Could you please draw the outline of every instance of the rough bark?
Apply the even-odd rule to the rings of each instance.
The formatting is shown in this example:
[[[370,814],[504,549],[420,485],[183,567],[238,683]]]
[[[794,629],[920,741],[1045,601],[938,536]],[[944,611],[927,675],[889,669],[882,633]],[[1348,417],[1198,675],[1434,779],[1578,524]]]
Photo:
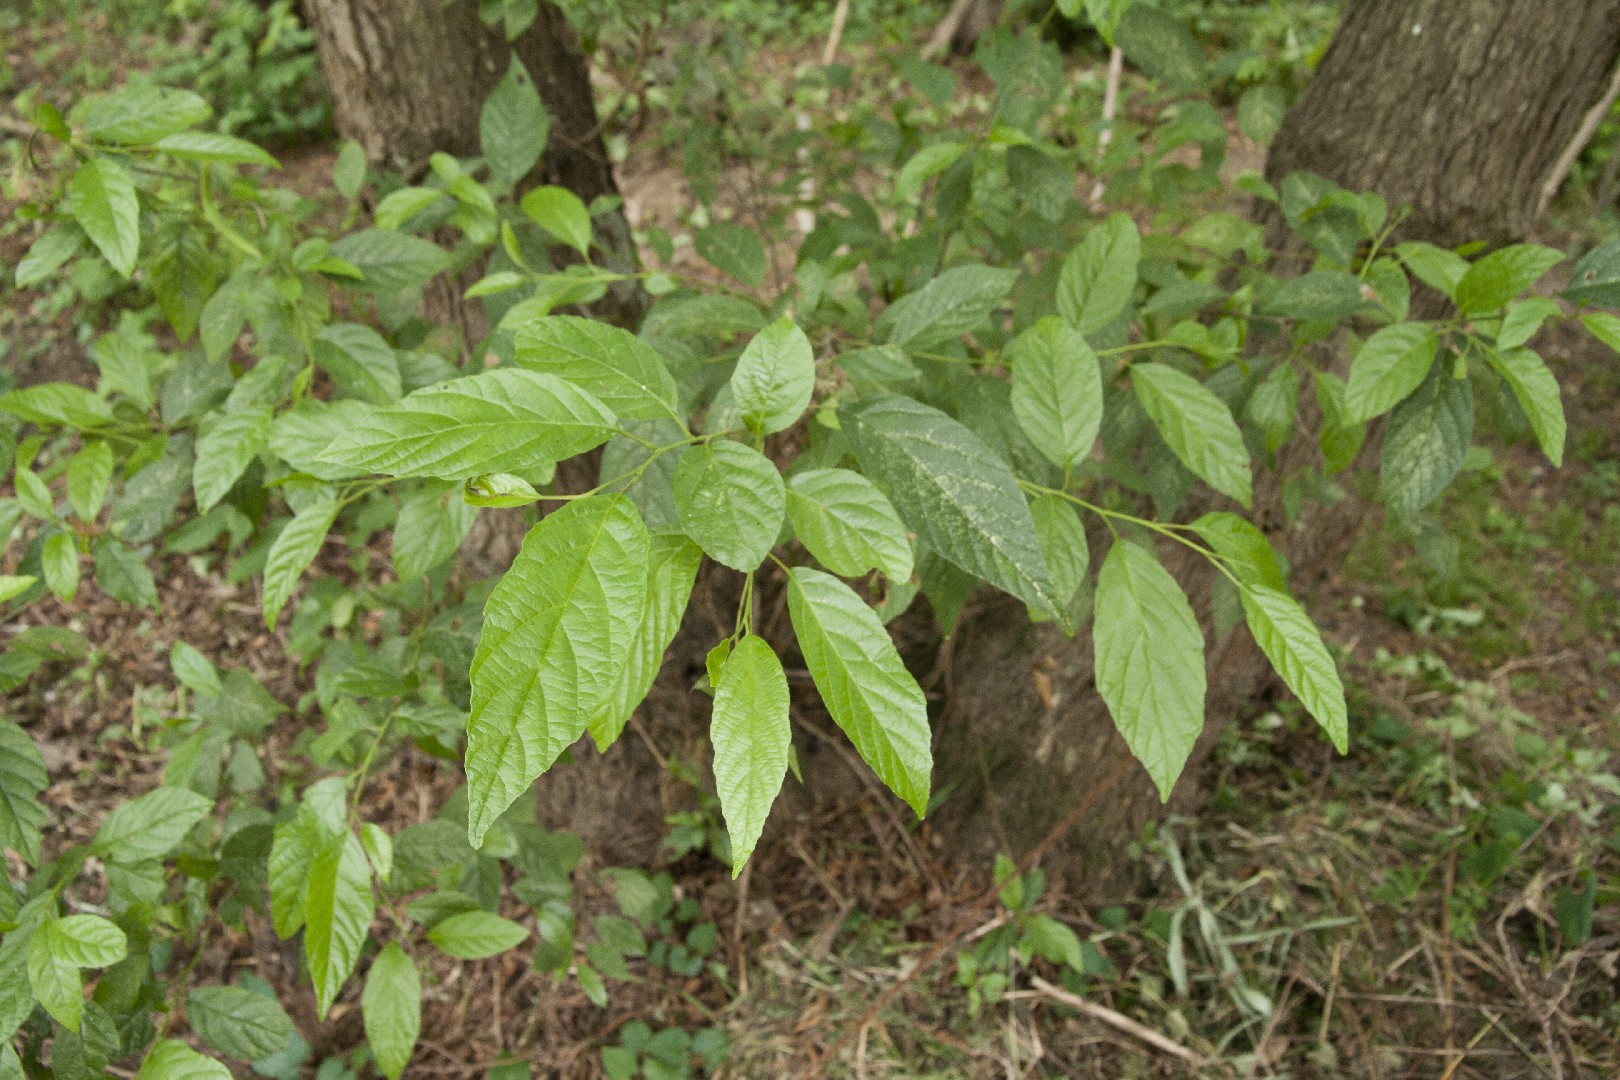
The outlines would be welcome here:
[[[505,74],[514,53],[532,75],[551,122],[547,148],[529,184],[549,183],[566,187],[586,201],[619,193],[601,136],[585,60],[577,36],[554,4],[542,2],[533,24],[510,46],[499,28],[483,25],[473,0],[445,4],[440,0],[305,0],[306,17],[315,34],[323,73],[332,95],[338,131],[362,145],[371,162],[413,178],[420,175],[433,151],[469,156],[479,153],[479,118],[483,103]],[[636,259],[628,224],[620,211],[596,218],[599,242],[607,253],[602,263],[614,269],[634,270]],[[594,307],[595,315],[634,328],[646,310],[647,296],[631,281]]]
[[[1530,232],[1542,186],[1591,105],[1602,96],[1620,52],[1620,1],[1607,0],[1351,0],[1313,81],[1288,115],[1271,148],[1266,174],[1274,181],[1299,168],[1314,171],[1349,189],[1379,191],[1393,206],[1412,206],[1404,234],[1448,245],[1474,240],[1498,242]]]

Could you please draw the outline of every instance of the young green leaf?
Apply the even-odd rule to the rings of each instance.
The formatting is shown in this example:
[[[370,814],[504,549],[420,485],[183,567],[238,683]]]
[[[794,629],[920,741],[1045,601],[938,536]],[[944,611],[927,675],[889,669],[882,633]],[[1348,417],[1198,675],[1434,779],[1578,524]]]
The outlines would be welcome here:
[[[1119,212],[1111,215],[1092,229],[1064,261],[1057,288],[1057,308],[1063,319],[1080,334],[1091,334],[1114,320],[1126,307],[1135,289],[1140,258],[1140,235],[1134,222],[1127,213]]]
[[[228,493],[250,464],[268,444],[271,430],[272,414],[269,405],[236,412],[212,413],[203,419],[198,439],[192,477],[198,513],[202,514],[213,508]]]
[[[713,560],[746,573],[758,567],[775,543],[785,518],[785,486],[774,464],[757,451],[736,442],[718,441],[693,448],[684,454],[673,475],[673,490],[681,527]]]
[[[529,931],[515,922],[482,910],[475,910],[452,915],[436,924],[428,934],[429,940],[447,954],[462,960],[477,960],[496,955],[516,947],[528,937]]]
[[[908,582],[913,571],[913,554],[905,526],[889,501],[868,478],[847,469],[810,469],[790,476],[787,483],[787,512],[796,535],[815,558],[837,575],[854,578],[877,568],[894,582]]]
[[[1592,335],[1615,352],[1620,353],[1620,317],[1606,312],[1592,312],[1580,316],[1581,323]],[[0,399],[0,406],[3,406],[4,399]]]
[[[555,376],[514,369],[496,369],[415,391],[396,405],[367,414],[331,443],[320,459],[352,468],[398,476],[466,479],[486,473],[534,471],[593,448],[610,438],[618,427],[611,412],[590,393]]]
[[[740,641],[727,658],[714,685],[714,701],[710,735],[714,753],[713,768],[722,811],[730,837],[734,877],[741,871],[757,842],[785,776],[791,740],[789,687],[779,659],[766,641],[751,634]]]
[[[317,1015],[324,1020],[338,993],[356,965],[375,912],[369,863],[358,838],[346,830],[337,840],[327,842],[310,864],[305,905],[305,957],[316,993]]]
[[[88,138],[95,143],[124,146],[154,143],[170,135],[206,121],[214,112],[203,98],[189,90],[138,83],[112,92],[84,99],[72,109],[72,116]]]
[[[767,257],[764,244],[757,232],[735,222],[717,222],[700,229],[694,237],[693,246],[697,254],[712,265],[746,285],[757,289],[764,284],[767,271]]]
[[[1242,582],[1261,585],[1276,591],[1286,591],[1286,577],[1273,547],[1263,532],[1250,521],[1229,512],[1218,511],[1205,514],[1191,523],[1190,528],[1224,561],[1226,565]]]
[[[527,217],[560,241],[583,255],[587,254],[591,240],[591,219],[585,204],[572,191],[556,186],[542,186],[529,191],[520,201],[520,208]]]
[[[1425,383],[1394,410],[1384,435],[1381,455],[1380,484],[1388,510],[1397,518],[1409,517],[1434,501],[1460,470],[1472,438],[1474,411],[1471,381],[1454,378],[1449,361],[1436,364]]]
[[[1280,677],[1327,733],[1340,754],[1348,752],[1348,718],[1344,690],[1335,664],[1323,643],[1319,632],[1302,607],[1287,593],[1267,585],[1247,584],[1241,594],[1247,622],[1256,642]]]
[[[1394,251],[1409,271],[1421,281],[1450,298],[1455,298],[1459,284],[1470,268],[1468,262],[1454,252],[1423,241],[1409,241],[1396,245]]]
[[[93,157],[79,167],[70,182],[68,192],[70,213],[115,271],[127,279],[133,272],[139,248],[139,203],[133,182],[123,166],[111,158]]]
[[[142,608],[158,608],[159,600],[155,580],[141,552],[107,535],[94,537],[91,544],[96,583],[108,597]]]
[[[85,233],[73,224],[60,224],[48,230],[37,239],[16,266],[14,274],[14,283],[18,289],[29,288],[47,279],[84,249]]]
[[[1507,306],[1497,334],[1496,344],[1498,349],[1510,349],[1525,345],[1535,336],[1547,319],[1562,315],[1562,310],[1555,301],[1546,297],[1535,296],[1512,302]]]
[[[1357,276],[1344,271],[1322,270],[1310,272],[1284,282],[1259,308],[1260,313],[1269,316],[1299,320],[1326,319],[1342,319],[1367,307],[1372,303],[1363,292],[1364,286]]]
[[[115,924],[103,917],[89,914],[76,914],[54,920],[41,927],[39,932],[49,935],[50,950],[56,959],[77,968],[102,968],[115,964],[127,955],[127,942],[124,932]]]
[[[914,200],[921,192],[927,181],[948,169],[959,159],[967,148],[964,142],[941,142],[924,146],[907,161],[895,178],[895,197],[903,201]]]
[[[1540,356],[1528,348],[1488,350],[1486,356],[1491,366],[1508,384],[1529,421],[1541,448],[1554,467],[1561,467],[1566,433],[1566,422],[1558,382]]]
[[[1344,397],[1344,421],[1352,424],[1365,422],[1384,413],[1412,394],[1423,382],[1433,364],[1440,343],[1433,328],[1426,324],[1398,323],[1378,330],[1363,343],[1354,356]]]
[[[516,333],[515,362],[523,368],[554,375],[595,395],[609,410],[621,419],[679,418],[676,384],[664,360],[650,345],[625,330],[606,323],[573,316],[549,316],[523,324]]]
[[[164,1039],[150,1051],[137,1074],[137,1080],[232,1080],[232,1074],[225,1065],[194,1050],[179,1039]]]
[[[1063,621],[1062,607],[1043,557],[1030,512],[1005,461],[962,424],[934,408],[905,397],[891,396],[839,411],[844,428],[864,473],[886,494],[906,524],[933,550],[958,568],[1026,601],[1033,609]]]
[[[449,252],[422,238],[390,230],[372,229],[344,235],[331,244],[330,255],[352,266],[361,273],[364,286],[374,292],[393,293],[421,287],[451,265],[452,257]]]
[[[257,1061],[282,1051],[297,1029],[274,996],[240,987],[224,986],[200,986],[190,992],[185,1005],[186,1019],[193,1032],[213,1049],[224,1056],[247,1061]]]
[[[50,1016],[70,1031],[79,1031],[84,1008],[81,978],[78,967],[59,957],[53,947],[53,936],[48,922],[35,929],[28,939],[27,954],[27,975],[34,997]]]
[[[0,395],[0,409],[41,427],[56,425],[83,430],[111,425],[115,421],[110,406],[93,392],[78,386],[62,383],[44,383]]]
[[[87,444],[69,460],[67,471],[67,491],[69,504],[80,521],[92,522],[97,518],[103,505],[114,466],[113,454],[110,445],[101,441],[95,441]]]
[[[273,156],[256,144],[231,135],[215,132],[179,132],[157,140],[154,150],[182,159],[211,163],[261,165],[273,168],[281,168]]]
[[[924,694],[901,660],[885,628],[874,611],[844,583],[826,573],[807,567],[795,567],[789,573],[788,596],[790,619],[812,678],[831,716],[883,782],[921,817],[927,811],[932,763],[930,730]]]
[[[171,669],[182,684],[196,693],[208,696],[219,696],[223,690],[219,674],[213,663],[196,648],[184,642],[176,641],[171,649],[170,656]]]
[[[794,424],[809,406],[815,386],[815,362],[813,350],[807,337],[790,319],[783,317],[759,332],[744,349],[730,380],[735,405],[745,424],[753,431],[768,434],[784,430]]]
[[[160,787],[142,796],[115,806],[103,820],[91,847],[94,853],[111,861],[130,864],[164,857],[177,846],[190,830],[213,809],[212,801],[188,789],[177,787]]]
[[[644,700],[663,665],[665,652],[672,643],[690,599],[701,560],[701,550],[686,537],[672,533],[660,533],[652,536],[646,607],[627,657],[615,670],[613,681],[590,718],[588,729],[599,751],[604,751],[617,740],[635,709]]]
[[[63,532],[55,532],[46,539],[41,549],[41,562],[43,574],[47,586],[62,602],[70,602],[76,593],[80,578],[80,556],[74,535]]]
[[[518,184],[535,166],[546,144],[549,130],[549,118],[532,78],[521,60],[513,54],[506,74],[483,105],[480,116],[480,143],[484,158],[494,179],[509,186]]]
[[[342,505],[334,498],[322,498],[303,507],[282,530],[269,549],[264,573],[262,609],[267,626],[273,628],[280,613],[290,598],[301,576],[314,560]]]
[[[362,997],[361,1006],[366,1036],[378,1069],[389,1080],[397,1080],[408,1063],[420,1033],[421,980],[416,964],[397,942],[391,942],[373,959]]]
[[[1094,645],[1096,685],[1132,753],[1143,763],[1163,798],[1167,801],[1203,726],[1206,679],[1203,636],[1184,592],[1151,551],[1130,541],[1119,540],[1111,548],[1100,571],[1095,599]]]
[[[1038,538],[1058,596],[1063,602],[1065,610],[1069,610],[1089,570],[1090,560],[1089,545],[1083,524],[1074,505],[1066,499],[1055,495],[1040,494],[1029,499]]]
[[[1089,456],[1104,414],[1101,371],[1097,358],[1081,334],[1056,317],[1046,317],[1018,336],[1007,348],[1007,357],[1012,367],[1011,406],[1019,424],[1040,453],[1060,469],[1071,470]]]
[[[1226,404],[1195,379],[1174,368],[1158,363],[1138,363],[1131,366],[1131,380],[1139,402],[1173,453],[1187,468],[1220,492],[1247,506],[1252,502],[1252,485],[1249,455],[1239,428]]]
[[[1495,251],[1472,264],[1457,285],[1455,298],[1459,311],[1464,315],[1484,315],[1498,310],[1529,288],[1565,257],[1563,253],[1551,248],[1534,244],[1513,244]]]
[[[26,731],[12,721],[0,719],[0,843],[16,852],[30,865],[37,864],[40,855],[41,831],[47,812],[38,801],[38,795],[49,783],[48,773],[43,759]]]
[[[632,503],[624,496],[600,495],[571,503],[544,518],[526,537],[520,554],[487,600],[482,632],[471,666],[472,696],[466,758],[469,798],[468,833],[475,848],[498,815],[581,734],[627,660],[647,603],[650,539]]]

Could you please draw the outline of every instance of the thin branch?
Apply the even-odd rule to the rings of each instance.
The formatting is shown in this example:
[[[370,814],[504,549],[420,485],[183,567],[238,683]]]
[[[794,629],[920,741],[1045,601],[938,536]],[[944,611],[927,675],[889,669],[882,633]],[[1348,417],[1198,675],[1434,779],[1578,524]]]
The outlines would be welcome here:
[[[1536,207],[1535,215],[1538,219],[1547,211],[1583,151],[1620,95],[1620,64],[1617,64],[1605,94],[1586,114],[1580,126],[1560,157],[1554,165],[1543,186]]]
[[[850,0],[839,0],[834,13],[832,25],[823,53],[821,61],[823,67],[832,64],[837,54],[845,26],[850,6]]]
[[[1106,188],[1106,182],[1101,171],[1101,164],[1112,142],[1119,92],[1123,69],[1123,51],[1116,45],[1111,50],[1101,118],[1103,126],[1098,138],[1098,154],[1099,170],[1090,195],[1089,204],[1093,212],[1099,211]]]
[[[948,50],[960,26],[977,0],[955,0],[951,8],[936,27],[929,40],[920,53],[921,59],[929,59]]]
[[[1038,976],[1032,976],[1031,983],[1042,995],[1136,1038],[1165,1053],[1180,1059],[1196,1067],[1202,1067],[1208,1063],[1202,1056],[1162,1034],[1115,1010],[1075,995]]]

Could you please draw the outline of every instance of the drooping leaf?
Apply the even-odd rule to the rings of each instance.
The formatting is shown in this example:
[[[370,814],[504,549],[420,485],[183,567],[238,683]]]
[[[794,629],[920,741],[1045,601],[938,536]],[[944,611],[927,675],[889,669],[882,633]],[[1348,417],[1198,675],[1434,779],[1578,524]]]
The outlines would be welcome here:
[[[523,63],[513,54],[506,74],[483,105],[480,116],[480,142],[483,155],[494,178],[507,185],[516,185],[533,169],[546,145],[549,129],[549,118],[532,78]]]
[[[373,918],[375,905],[368,861],[358,838],[346,830],[336,842],[328,842],[310,863],[306,900],[304,945],[306,961],[316,993],[317,1015],[324,1020],[340,989],[354,969]]]
[[[1398,518],[1408,517],[1432,503],[1459,472],[1472,438],[1474,410],[1471,382],[1454,378],[1449,362],[1437,363],[1422,386],[1395,409],[1385,431],[1381,453],[1380,484],[1389,511]]]
[[[890,502],[868,478],[845,468],[811,469],[791,475],[787,484],[787,511],[796,535],[815,558],[836,575],[855,578],[876,568],[893,582],[906,583],[912,575],[913,555],[906,528]]]
[[[1224,559],[1227,567],[1242,581],[1267,587],[1275,591],[1286,591],[1286,577],[1274,548],[1261,530],[1245,519],[1229,512],[1216,511],[1205,514],[1190,524],[1191,529],[1215,552]]]
[[[214,1050],[225,1056],[247,1061],[256,1061],[282,1051],[296,1028],[275,997],[241,987],[211,985],[197,987],[188,994],[185,1008],[186,1018],[192,1030]]]
[[[420,1033],[421,980],[416,964],[397,942],[391,942],[373,959],[361,1001],[362,1013],[367,1039],[379,1071],[390,1080],[397,1080],[408,1063]]]
[[[314,560],[342,505],[332,497],[319,499],[303,507],[283,529],[269,548],[264,574],[262,606],[266,624],[273,628],[277,618],[291,596],[301,576]]]
[[[933,550],[960,569],[1026,601],[1033,609],[1065,621],[1040,548],[1029,509],[1006,462],[960,423],[936,409],[908,398],[892,396],[840,410],[843,426],[864,473],[887,495],[905,523]]]
[[[784,317],[759,332],[744,350],[729,380],[735,405],[744,422],[751,430],[768,434],[784,430],[794,424],[809,406],[815,385],[815,362],[813,350],[807,337],[791,320]]]
[[[1284,682],[1327,733],[1340,753],[1348,752],[1348,716],[1343,687],[1335,664],[1323,643],[1319,632],[1302,607],[1287,593],[1267,585],[1249,584],[1241,592],[1247,622],[1256,642]]]
[[[652,347],[629,332],[606,323],[573,316],[549,316],[524,324],[516,333],[515,359],[518,366],[553,375],[590,392],[620,419],[679,418],[676,384],[665,362]]]
[[[1138,363],[1131,366],[1131,378],[1139,403],[1176,457],[1191,471],[1215,489],[1248,507],[1252,499],[1252,482],[1249,455],[1238,426],[1227,406],[1199,381],[1176,369],[1160,363]]]
[[[1142,762],[1166,801],[1203,727],[1205,683],[1204,639],[1185,593],[1150,550],[1122,539],[1113,545],[1100,570],[1095,600],[1094,652],[1097,688],[1132,753]]]
[[[1101,372],[1097,358],[1081,334],[1055,317],[1046,317],[1017,337],[1006,350],[1012,367],[1011,407],[1022,429],[1042,455],[1062,470],[1071,470],[1089,456],[1104,414]]]
[[[1528,420],[1542,450],[1555,467],[1561,467],[1566,433],[1566,422],[1558,382],[1540,356],[1528,348],[1488,350],[1486,356],[1491,366],[1508,384]]]
[[[829,574],[807,567],[794,567],[789,573],[788,598],[790,617],[802,654],[829,713],[884,783],[922,817],[927,809],[932,763],[930,730],[923,692],[906,669],[878,615],[845,584]]]
[[[757,842],[786,773],[791,742],[789,689],[781,663],[767,642],[751,634],[740,641],[727,658],[714,685],[714,702],[710,736],[714,751],[713,770],[724,819],[730,836],[734,877],[741,871]]]
[[[472,697],[466,758],[469,792],[468,834],[475,847],[505,808],[581,734],[627,660],[648,603],[649,537],[632,503],[624,496],[600,495],[571,503],[544,518],[527,536],[520,554],[487,600],[482,633],[471,665]]]
[[[123,166],[111,158],[93,157],[78,168],[69,184],[68,192],[70,213],[114,270],[127,279],[133,272],[139,248],[139,202],[133,182]]]
[[[1433,328],[1425,324],[1400,323],[1380,329],[1370,336],[1357,351],[1353,360],[1344,399],[1344,420],[1349,423],[1361,423],[1383,414],[1406,398],[1422,384],[1434,362],[1439,346],[1438,338]]]
[[[682,529],[713,559],[736,570],[747,572],[757,569],[776,542],[785,517],[786,501],[784,484],[774,464],[757,451],[736,442],[718,441],[693,448],[684,454],[673,476],[673,491]]]

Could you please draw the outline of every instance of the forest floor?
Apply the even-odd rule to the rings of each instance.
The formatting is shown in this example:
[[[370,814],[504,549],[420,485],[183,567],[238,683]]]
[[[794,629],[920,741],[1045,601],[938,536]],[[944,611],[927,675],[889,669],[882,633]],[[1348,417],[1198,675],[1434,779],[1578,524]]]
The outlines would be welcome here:
[[[1034,908],[1072,927],[1087,944],[1087,974],[1062,980],[1045,964],[1007,968],[1005,988],[967,977],[954,961],[1013,914],[996,905],[931,968],[917,963],[990,884],[991,867],[953,866],[926,843],[901,853],[879,809],[866,805],[843,820],[775,821],[741,881],[705,853],[667,854],[656,866],[701,910],[672,932],[709,938],[718,967],[687,979],[636,961],[605,1009],[590,1004],[574,982],[535,974],[517,953],[474,964],[440,958],[427,1003],[424,1050],[407,1076],[475,1076],[501,1061],[528,1062],[538,1076],[600,1077],[600,1049],[623,1038],[627,1024],[726,1031],[733,1050],[720,1075],[748,1079],[798,1076],[815,1054],[843,1040],[829,1075],[875,1078],[1250,1076],[1503,1078],[1620,1076],[1620,476],[1620,363],[1582,338],[1550,332],[1537,343],[1566,389],[1571,455],[1556,473],[1525,445],[1500,450],[1461,479],[1436,511],[1451,539],[1411,535],[1371,512],[1345,568],[1310,603],[1350,680],[1353,750],[1338,758],[1291,702],[1263,703],[1231,725],[1202,783],[1213,794],[1197,818],[1172,821],[1138,847],[1141,889],[1083,903],[1057,882]],[[173,706],[169,645],[185,640],[226,669],[246,667],[288,711],[313,684],[260,622],[254,585],[229,583],[208,560],[171,554],[160,577],[161,612],[137,612],[85,586],[71,605],[36,604],[29,616],[83,633],[93,650],[51,665],[3,706],[36,737],[50,770],[55,846],[89,837],[108,806],[159,783],[162,762],[139,737]],[[20,380],[94,377],[69,316],[0,285],[0,331]],[[680,230],[692,205],[669,151],[632,142],[624,168],[628,199],[646,219]],[[452,776],[405,762],[378,781],[371,819],[394,829],[424,819],[449,793]],[[298,966],[253,917],[259,932],[219,938],[201,965],[290,985]],[[319,1053],[342,1054],[359,1041],[358,1009],[347,1001],[309,1037]],[[331,149],[317,144],[286,155],[293,184],[319,190],[330,170]],[[606,887],[581,880],[582,917],[613,909]],[[267,761],[298,726],[288,722],[266,748]],[[912,858],[921,850],[931,881],[919,880]],[[17,254],[0,229],[4,265]]]

